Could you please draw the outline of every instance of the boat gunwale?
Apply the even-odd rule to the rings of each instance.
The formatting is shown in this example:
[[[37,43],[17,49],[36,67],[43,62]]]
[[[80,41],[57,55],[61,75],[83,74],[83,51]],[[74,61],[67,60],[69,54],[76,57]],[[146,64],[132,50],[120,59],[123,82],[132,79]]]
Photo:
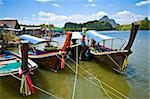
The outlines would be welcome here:
[[[96,56],[101,55],[111,54],[122,53],[127,53],[128,51],[129,50],[124,50],[122,51],[111,51],[107,52],[109,51],[103,52],[98,52],[90,51],[90,53]]]
[[[8,76],[12,74],[19,74],[19,68],[17,69],[12,69],[12,71],[8,72],[10,71],[8,71],[4,73],[0,73],[0,77],[3,76]],[[28,66],[30,71],[31,69],[31,71],[36,69],[37,67],[38,69],[38,65],[29,59],[28,60]],[[16,60],[17,58],[21,59],[20,55],[16,53],[12,52],[10,53],[15,56],[16,56]]]

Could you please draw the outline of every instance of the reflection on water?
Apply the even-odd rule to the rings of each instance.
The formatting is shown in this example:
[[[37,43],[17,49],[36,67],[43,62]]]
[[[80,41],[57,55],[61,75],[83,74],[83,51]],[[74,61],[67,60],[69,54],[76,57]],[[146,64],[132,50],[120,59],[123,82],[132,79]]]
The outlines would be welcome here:
[[[145,45],[148,43],[148,39],[150,36],[148,32],[149,31],[140,31],[138,34],[135,42],[132,49],[133,50],[133,54],[129,57],[129,64],[127,70],[127,75],[122,75],[118,74],[106,66],[101,64],[97,64],[94,60],[86,61],[81,61],[80,64],[83,67],[98,78],[106,83],[123,94],[130,98],[139,99],[144,98],[144,99],[148,98],[149,90],[149,81],[148,64],[150,64],[148,60],[148,55],[149,47]],[[61,70],[56,73],[52,72],[48,70],[38,69],[33,73],[35,74],[31,76],[34,84],[35,85],[57,96],[67,99],[71,99],[73,90],[74,79],[75,73],[67,67],[63,70]],[[98,82],[92,77],[79,68],[79,73],[83,75],[85,77],[89,79],[89,81],[84,79],[80,76],[78,76],[77,84],[76,88],[75,99],[94,99],[107,98],[107,97],[103,90],[95,85],[90,81],[92,81],[98,84]],[[19,81],[18,81],[13,78],[9,76],[7,77],[0,77],[0,99],[4,99],[25,98],[46,99],[55,99],[55,98],[37,90],[36,93],[31,96],[26,97],[24,96],[19,95]],[[111,32],[103,32],[104,34],[106,33],[110,35],[111,36],[120,37],[120,36],[124,38],[124,39],[128,39],[130,33],[126,32],[119,32],[113,31]],[[102,84],[105,89],[110,92],[114,93],[114,91],[103,84]],[[61,45],[64,38],[65,37],[61,37],[59,38],[53,38],[55,39],[59,39]],[[124,97],[116,93],[116,95],[120,97],[120,99]],[[74,68],[76,67],[74,65],[70,63],[71,67]],[[116,98],[116,97],[110,94],[109,94],[111,97]]]

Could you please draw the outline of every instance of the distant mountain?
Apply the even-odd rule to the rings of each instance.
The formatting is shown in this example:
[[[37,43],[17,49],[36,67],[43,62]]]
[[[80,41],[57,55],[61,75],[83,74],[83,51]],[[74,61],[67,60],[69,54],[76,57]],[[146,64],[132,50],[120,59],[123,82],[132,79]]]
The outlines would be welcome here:
[[[116,26],[117,26],[116,22],[112,19],[110,19],[106,16],[103,17],[99,20],[90,21],[83,23],[78,24],[78,23],[69,22],[65,23],[64,28],[66,31],[81,31],[83,27],[87,28],[87,30],[95,30],[99,31],[106,30],[115,30]]]
[[[99,21],[109,22],[112,26],[114,29],[117,25],[116,23],[113,19],[109,19],[108,16],[103,16]]]

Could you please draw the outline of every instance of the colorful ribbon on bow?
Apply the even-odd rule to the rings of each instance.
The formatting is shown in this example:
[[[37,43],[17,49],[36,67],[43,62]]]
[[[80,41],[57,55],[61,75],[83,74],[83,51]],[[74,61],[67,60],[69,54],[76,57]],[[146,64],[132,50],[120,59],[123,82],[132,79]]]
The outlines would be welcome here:
[[[28,73],[23,73],[22,69],[20,67],[20,73],[19,71],[20,76],[22,76],[21,80],[20,93],[27,96],[33,94],[31,93],[35,93],[35,91],[32,85],[32,81]]]

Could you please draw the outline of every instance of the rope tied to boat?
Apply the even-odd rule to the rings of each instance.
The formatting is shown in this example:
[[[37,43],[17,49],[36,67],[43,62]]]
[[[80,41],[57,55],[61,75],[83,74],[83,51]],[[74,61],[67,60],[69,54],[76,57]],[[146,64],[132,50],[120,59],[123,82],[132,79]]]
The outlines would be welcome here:
[[[75,94],[77,82],[78,72],[78,46],[76,46],[76,69],[74,82],[73,92],[72,99],[75,99]]]
[[[109,98],[112,99],[111,96],[109,96],[109,94],[107,92],[109,92],[109,91],[105,90],[102,85],[100,86],[93,82],[93,81],[90,81],[89,79],[85,78],[85,77],[78,73],[78,69],[76,68],[76,71],[75,71],[71,68],[71,66],[69,66],[69,64],[66,63],[66,62],[65,63],[77,75],[81,76],[83,78],[93,83],[97,86],[103,89],[106,95]],[[56,55],[59,59],[62,59],[58,55]],[[78,63],[75,64],[80,65]],[[114,94],[110,92],[110,94]],[[74,92],[73,92],[73,95],[74,95]],[[75,79],[76,80],[77,78]],[[118,97],[118,96],[115,96]],[[74,98],[71,98],[74,99]],[[75,85],[75,83],[74,84]],[[75,89],[75,87],[74,88]],[[77,76],[76,76],[77,77]],[[76,81],[75,81],[76,82]],[[73,97],[73,96],[72,96]]]
[[[65,51],[61,51],[60,49],[59,54],[60,56],[61,54],[61,60],[60,58],[61,62],[60,67],[62,69],[64,69],[65,65],[64,61],[65,63],[65,58],[64,58],[66,54],[65,55]],[[64,53],[63,54],[63,52],[64,52]]]
[[[94,78],[99,82],[100,82],[106,86],[120,95],[127,99],[129,99],[129,97],[128,97],[117,90],[112,87],[101,80],[96,77],[88,71],[83,68],[83,67],[78,64],[79,68],[80,68],[84,71],[86,72]],[[99,85],[91,80],[88,79],[82,75],[78,73],[78,75],[87,80],[90,81],[90,82],[98,87],[102,88],[103,90],[102,86]],[[120,97],[115,94],[111,92],[106,89],[105,90],[105,91],[114,96],[120,99],[122,97]],[[75,72],[71,66],[68,66],[70,65],[65,62],[66,65],[74,72]],[[73,63],[77,63],[75,61],[68,56],[68,57]],[[60,59],[60,58],[57,54],[56,56]],[[111,98],[111,97],[110,96],[110,98]]]
[[[63,99],[65,98],[59,97],[57,96],[51,93],[50,93],[47,91],[39,87],[32,84],[32,88],[33,87],[42,92],[50,96],[52,96],[57,99]],[[22,80],[22,79],[16,76],[10,72],[10,75],[20,81]]]
[[[62,55],[61,64],[61,69],[64,69],[65,65],[64,61],[65,62],[64,56],[66,55]]]
[[[20,89],[20,93],[27,96],[33,94],[31,93],[35,93],[35,91],[33,87],[32,86],[32,81],[29,75],[30,71],[29,73],[28,60],[28,50],[29,46],[28,41],[21,41],[21,53],[22,59],[21,57],[22,64],[19,70],[19,76],[21,76],[21,82]]]
[[[35,91],[33,87],[32,86],[32,82],[30,77],[28,73],[27,74],[23,74],[21,80],[20,93],[26,95],[27,96],[33,94],[31,93],[35,93]]]
[[[109,59],[119,68],[120,73],[123,73],[120,71],[123,71],[124,73],[124,71],[120,66],[110,55],[106,54]]]
[[[19,75],[21,78],[20,92],[22,94],[28,96],[32,94],[33,93],[35,93],[35,91],[33,87],[32,86],[32,81],[29,75],[30,72],[29,69],[23,71],[22,68],[23,67],[20,67],[18,73],[19,71]]]
[[[117,90],[112,87],[101,80],[99,79],[88,71],[80,65],[78,64],[81,69],[86,72],[94,78],[106,86],[119,94],[124,97],[128,99],[130,99],[128,97]],[[68,56],[71,61],[75,63],[77,63],[75,61]],[[110,93],[112,92],[106,91]],[[96,83],[95,82],[95,84],[96,84]]]
[[[59,54],[63,57],[59,60],[61,60],[61,66],[60,66],[62,70],[63,68],[64,70],[65,64],[64,61],[65,63],[65,58],[64,58],[66,54],[61,52],[65,52],[68,46],[69,49],[71,46],[71,42],[72,32],[66,32],[66,39],[64,43],[63,47],[59,52]]]

